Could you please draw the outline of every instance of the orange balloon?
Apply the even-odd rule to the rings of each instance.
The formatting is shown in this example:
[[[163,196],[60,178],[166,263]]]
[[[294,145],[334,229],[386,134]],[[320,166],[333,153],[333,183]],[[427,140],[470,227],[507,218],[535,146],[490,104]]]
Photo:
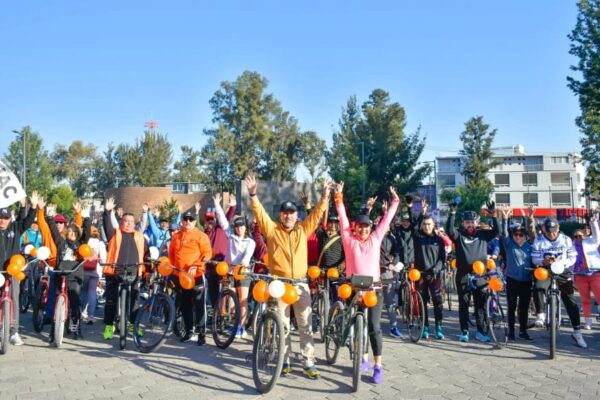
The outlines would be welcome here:
[[[295,303],[298,300],[299,296],[298,289],[297,291],[296,287],[289,283],[285,283],[285,292],[283,296],[281,298],[283,302],[290,305]]]
[[[491,271],[496,269],[496,264],[494,260],[490,258],[487,261],[487,269]]]
[[[314,279],[316,279],[320,277],[321,272],[320,267],[316,266],[312,266],[308,268],[307,275],[308,273],[309,278]]]
[[[338,296],[343,299],[345,299],[349,298],[352,294],[352,287],[348,284],[343,284],[339,286],[338,291]]]
[[[160,257],[158,261],[159,261],[160,264],[168,264],[170,263],[170,259],[168,257],[164,256],[162,257]]]
[[[373,291],[369,291],[364,294],[363,299],[363,303],[364,303],[366,307],[373,307],[377,305],[378,301],[377,294]]]
[[[494,277],[489,280],[489,287],[494,291],[501,291],[503,287],[503,283],[502,282],[499,278],[495,277]]]
[[[335,280],[339,279],[339,272],[337,268],[329,268],[327,271],[327,277],[331,280]]]
[[[482,275],[485,271],[485,266],[483,262],[478,260],[472,264],[473,272],[478,275]]]
[[[21,271],[15,276],[17,280],[22,281],[26,278],[26,274],[23,272]]]
[[[452,268],[456,269],[457,268],[456,265],[456,259],[452,259],[451,262],[451,264]]]
[[[195,284],[195,280],[194,279],[188,272],[182,271],[181,271],[179,275],[179,280],[180,284],[184,289],[188,290],[193,288]]]
[[[245,279],[246,275],[242,265],[236,265],[234,268],[233,273],[234,279],[238,281]]]
[[[421,274],[419,270],[414,268],[410,270],[408,274],[408,277],[410,281],[415,282],[419,281],[421,278]]]
[[[219,276],[223,276],[227,275],[229,271],[229,267],[228,263],[222,261],[218,263],[217,264],[215,268],[216,272]]]
[[[93,252],[91,247],[87,244],[86,245],[85,243],[80,245],[78,251],[80,256],[84,258],[88,258],[92,256]]]
[[[7,271],[9,275],[13,276],[17,276],[18,273],[21,272],[21,268],[19,265],[12,263],[10,263],[7,268]]]
[[[252,293],[255,300],[260,303],[266,302],[269,298],[268,284],[264,281],[260,280],[255,283]]]
[[[535,268],[534,275],[537,280],[542,281],[548,279],[549,274],[547,269],[542,267]]]
[[[31,251],[30,254],[30,256],[35,258],[36,256],[37,258],[37,248],[34,247]]]
[[[160,263],[158,266],[158,272],[163,276],[169,276],[173,273],[174,267],[167,262],[165,263]]]
[[[25,266],[26,262],[25,258],[20,254],[16,254],[11,257],[9,263],[15,264],[20,267],[21,267]]]

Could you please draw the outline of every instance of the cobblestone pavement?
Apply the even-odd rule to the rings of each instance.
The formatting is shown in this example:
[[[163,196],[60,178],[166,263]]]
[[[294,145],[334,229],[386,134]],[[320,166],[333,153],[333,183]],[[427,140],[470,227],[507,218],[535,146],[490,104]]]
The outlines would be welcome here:
[[[348,353],[342,349],[336,366],[328,366],[324,360],[323,343],[315,342],[321,378],[315,382],[303,377],[298,362],[290,376],[281,378],[273,391],[264,397],[276,399],[343,399],[352,398],[371,399],[486,399],[598,399],[600,392],[600,325],[584,334],[589,346],[587,350],[577,348],[570,337],[570,330],[565,320],[559,338],[559,354],[556,360],[547,360],[547,334],[545,330],[532,330],[533,342],[516,341],[504,349],[496,350],[488,344],[475,342],[461,343],[457,341],[457,315],[446,311],[445,330],[447,339],[424,341],[414,344],[385,335],[384,342],[385,381],[383,385],[370,384],[370,376],[365,376],[357,394],[350,394],[351,374]],[[236,340],[229,349],[222,351],[213,346],[209,336],[207,346],[199,347],[191,343],[182,344],[173,337],[155,354],[140,354],[130,340],[126,351],[118,351],[118,340],[107,342],[101,339],[101,319],[92,326],[85,326],[85,339],[75,341],[68,336],[60,350],[46,344],[47,328],[43,334],[33,334],[29,315],[22,316],[24,347],[10,346],[8,354],[0,356],[0,399],[189,399],[249,399],[258,397],[253,384],[250,364],[247,359],[251,352],[251,341]]]

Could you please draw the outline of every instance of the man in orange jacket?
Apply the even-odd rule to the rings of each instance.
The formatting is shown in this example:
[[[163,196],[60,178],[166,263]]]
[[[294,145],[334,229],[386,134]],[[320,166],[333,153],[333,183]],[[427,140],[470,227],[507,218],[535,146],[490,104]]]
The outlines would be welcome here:
[[[206,287],[200,288],[199,285],[203,283],[203,275],[205,271],[204,262],[210,260],[212,253],[210,241],[207,235],[199,230],[195,224],[196,215],[190,211],[183,213],[180,230],[173,234],[169,249],[169,260],[176,268],[186,271],[194,277],[196,283],[192,289],[185,289],[180,286],[179,279],[174,280],[185,326],[186,332],[181,341],[184,342],[190,340],[193,335],[194,319],[193,310],[195,306],[196,332],[198,336],[197,343],[201,347],[205,342],[205,305]]]

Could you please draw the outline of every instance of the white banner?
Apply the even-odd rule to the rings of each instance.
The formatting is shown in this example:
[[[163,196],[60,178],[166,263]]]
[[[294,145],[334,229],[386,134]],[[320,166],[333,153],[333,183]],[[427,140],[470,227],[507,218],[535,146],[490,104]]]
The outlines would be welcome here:
[[[4,208],[9,206],[27,196],[16,176],[8,168],[1,160],[0,162],[0,208]]]

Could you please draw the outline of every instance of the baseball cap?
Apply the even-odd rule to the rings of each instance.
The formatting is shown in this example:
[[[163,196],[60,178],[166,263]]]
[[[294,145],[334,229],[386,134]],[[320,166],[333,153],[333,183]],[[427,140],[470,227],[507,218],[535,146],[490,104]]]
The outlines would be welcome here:
[[[54,216],[54,222],[57,223],[66,223],[67,221],[66,217],[62,214],[58,214]]]
[[[329,214],[328,217],[327,222],[339,222],[339,220],[338,216],[333,214]]]
[[[236,217],[232,222],[232,224],[234,227],[245,226],[245,221],[244,217]]]
[[[478,214],[474,211],[466,211],[462,213],[462,219],[465,221],[474,221],[478,219],[479,218]]]
[[[368,215],[362,214],[360,215],[358,215],[355,220],[356,225],[366,224],[367,225],[371,225],[372,223]]]
[[[546,231],[553,232],[557,231],[559,227],[559,225],[556,219],[552,217],[551,217],[544,219],[543,225],[546,230]]]
[[[187,211],[182,215],[182,219],[189,218],[193,219],[194,221],[196,218],[196,214],[191,211]]]
[[[410,215],[407,213],[403,213],[400,217],[400,221],[409,221],[410,219]]]
[[[10,218],[11,216],[11,214],[8,208],[0,208],[0,218]]]
[[[297,208],[295,204],[293,202],[289,201],[286,201],[281,204],[280,209],[279,211],[282,212],[288,211],[297,212]]]
[[[204,219],[206,220],[211,219],[215,219],[215,215],[214,212],[210,211],[207,211],[204,215]]]

